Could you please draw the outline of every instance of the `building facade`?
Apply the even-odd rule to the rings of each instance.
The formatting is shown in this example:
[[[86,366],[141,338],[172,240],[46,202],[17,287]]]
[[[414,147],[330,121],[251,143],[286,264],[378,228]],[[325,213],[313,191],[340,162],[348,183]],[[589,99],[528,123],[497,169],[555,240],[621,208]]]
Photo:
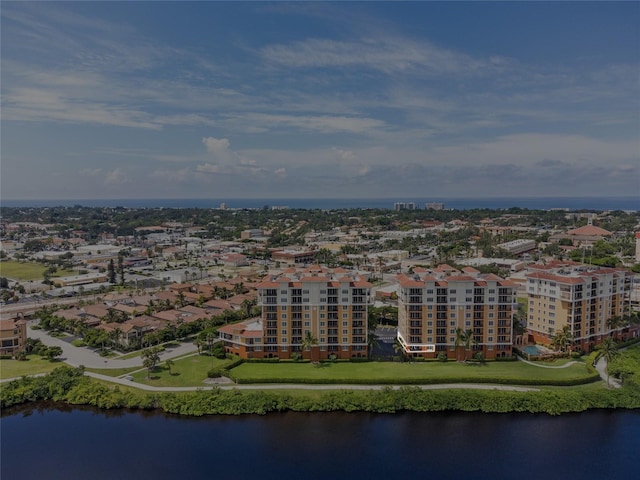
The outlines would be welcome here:
[[[27,331],[26,327],[27,323],[25,319],[7,319],[5,320],[0,320],[0,355],[9,355],[14,356],[26,348]]]
[[[459,271],[445,265],[432,270],[416,269],[412,275],[398,275],[398,339],[406,354],[428,358],[436,358],[442,351],[451,359],[460,357],[460,346],[456,347],[456,332],[460,329],[465,332],[473,330],[473,353],[481,352],[486,359],[511,356],[513,340],[513,314],[517,311],[516,284],[493,274],[484,275],[471,267]]]
[[[555,262],[551,265],[526,275],[526,288],[528,299],[528,311],[527,330],[536,343],[549,344],[555,333],[569,325],[574,341],[574,347],[590,352],[606,336],[616,332],[609,327],[608,320],[614,317],[621,317],[627,313],[631,280],[631,273],[621,269],[604,268],[572,263]]]
[[[351,271],[312,266],[304,269],[287,269],[282,274],[266,276],[258,286],[258,304],[262,310],[260,322],[245,325],[238,331],[220,332],[227,351],[251,358],[291,358],[294,353],[301,353],[304,358],[327,359],[334,355],[341,359],[367,357],[367,318],[372,286],[367,280]],[[309,351],[303,351],[302,344],[308,332],[318,343]],[[255,328],[261,328],[261,336],[256,338]]]

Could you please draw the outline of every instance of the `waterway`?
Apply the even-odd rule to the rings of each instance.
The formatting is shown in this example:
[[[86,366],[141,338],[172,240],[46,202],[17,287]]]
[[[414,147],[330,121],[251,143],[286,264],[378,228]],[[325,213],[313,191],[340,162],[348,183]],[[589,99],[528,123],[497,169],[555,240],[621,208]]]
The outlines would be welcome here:
[[[196,418],[123,411],[105,411],[56,405],[16,408],[3,413],[1,421],[1,476],[3,480],[54,479],[223,479],[386,479],[546,479],[610,479],[637,478],[640,447],[640,411],[597,411],[553,417],[547,415],[455,413],[373,415],[358,413],[292,413],[234,417],[216,416]]]

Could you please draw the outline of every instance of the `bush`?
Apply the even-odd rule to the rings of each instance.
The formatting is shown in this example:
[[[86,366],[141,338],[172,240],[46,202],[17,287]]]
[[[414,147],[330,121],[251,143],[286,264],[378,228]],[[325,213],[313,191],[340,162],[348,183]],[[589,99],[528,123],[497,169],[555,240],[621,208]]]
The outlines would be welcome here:
[[[71,344],[76,347],[84,347],[86,344],[80,339],[76,339],[72,341]]]
[[[207,373],[207,377],[210,378],[218,378],[222,376],[223,376],[223,369],[221,368],[212,368],[214,369],[210,369]]]
[[[437,356],[437,360],[441,362],[447,362],[448,358],[446,353],[444,352],[440,352]]]

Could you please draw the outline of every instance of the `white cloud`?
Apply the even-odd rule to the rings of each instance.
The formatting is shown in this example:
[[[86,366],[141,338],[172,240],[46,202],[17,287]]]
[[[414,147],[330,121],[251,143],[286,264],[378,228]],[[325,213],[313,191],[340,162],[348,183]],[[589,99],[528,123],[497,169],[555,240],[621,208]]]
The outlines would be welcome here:
[[[110,186],[123,184],[132,182],[124,170],[118,167],[111,171],[106,174],[105,179],[105,184]]]
[[[213,137],[203,137],[202,142],[206,147],[208,152],[217,155],[223,155],[227,154],[229,150],[230,144],[229,140],[225,138],[217,139]]]

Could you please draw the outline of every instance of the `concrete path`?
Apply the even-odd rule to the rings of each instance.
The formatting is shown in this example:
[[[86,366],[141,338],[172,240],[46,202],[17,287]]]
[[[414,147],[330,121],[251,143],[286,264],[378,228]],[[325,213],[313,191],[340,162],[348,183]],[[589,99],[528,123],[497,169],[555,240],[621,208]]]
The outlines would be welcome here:
[[[530,365],[541,368],[555,369],[559,369],[566,368],[570,366],[579,363],[583,363],[581,362],[575,361],[571,361],[565,364],[560,366],[556,366],[540,365],[530,361],[524,359],[520,357],[516,357],[518,358],[518,360]]]
[[[217,388],[228,390],[234,389],[241,390],[380,390],[388,387],[397,390],[403,385],[342,385],[326,384],[322,385],[296,384],[263,384],[239,385],[232,383],[223,383],[212,385],[203,383],[203,386],[193,387],[157,387],[134,382],[121,378],[116,378],[92,372],[85,372],[86,375],[94,378],[148,391],[167,392],[210,390]],[[517,391],[521,392],[540,391],[536,388],[501,385],[479,384],[435,384],[433,385],[414,385],[423,390],[465,389],[486,390]]]
[[[594,365],[600,376],[605,382],[608,382],[609,387],[617,388],[621,388],[622,386],[621,381],[615,378],[608,375],[607,370],[607,362],[605,358],[601,356]]]
[[[45,330],[33,330],[29,327],[38,321],[30,321],[28,325],[27,336],[36,339],[40,339],[46,346],[58,346],[62,348],[63,353],[59,359],[70,365],[76,367],[82,365],[88,368],[101,369],[121,368],[142,367],[142,359],[140,356],[128,359],[108,358],[101,357],[97,352],[88,347],[76,347],[61,338],[51,337]],[[186,342],[174,347],[170,347],[160,353],[161,362],[167,359],[189,354],[197,351],[197,347],[191,342]]]

